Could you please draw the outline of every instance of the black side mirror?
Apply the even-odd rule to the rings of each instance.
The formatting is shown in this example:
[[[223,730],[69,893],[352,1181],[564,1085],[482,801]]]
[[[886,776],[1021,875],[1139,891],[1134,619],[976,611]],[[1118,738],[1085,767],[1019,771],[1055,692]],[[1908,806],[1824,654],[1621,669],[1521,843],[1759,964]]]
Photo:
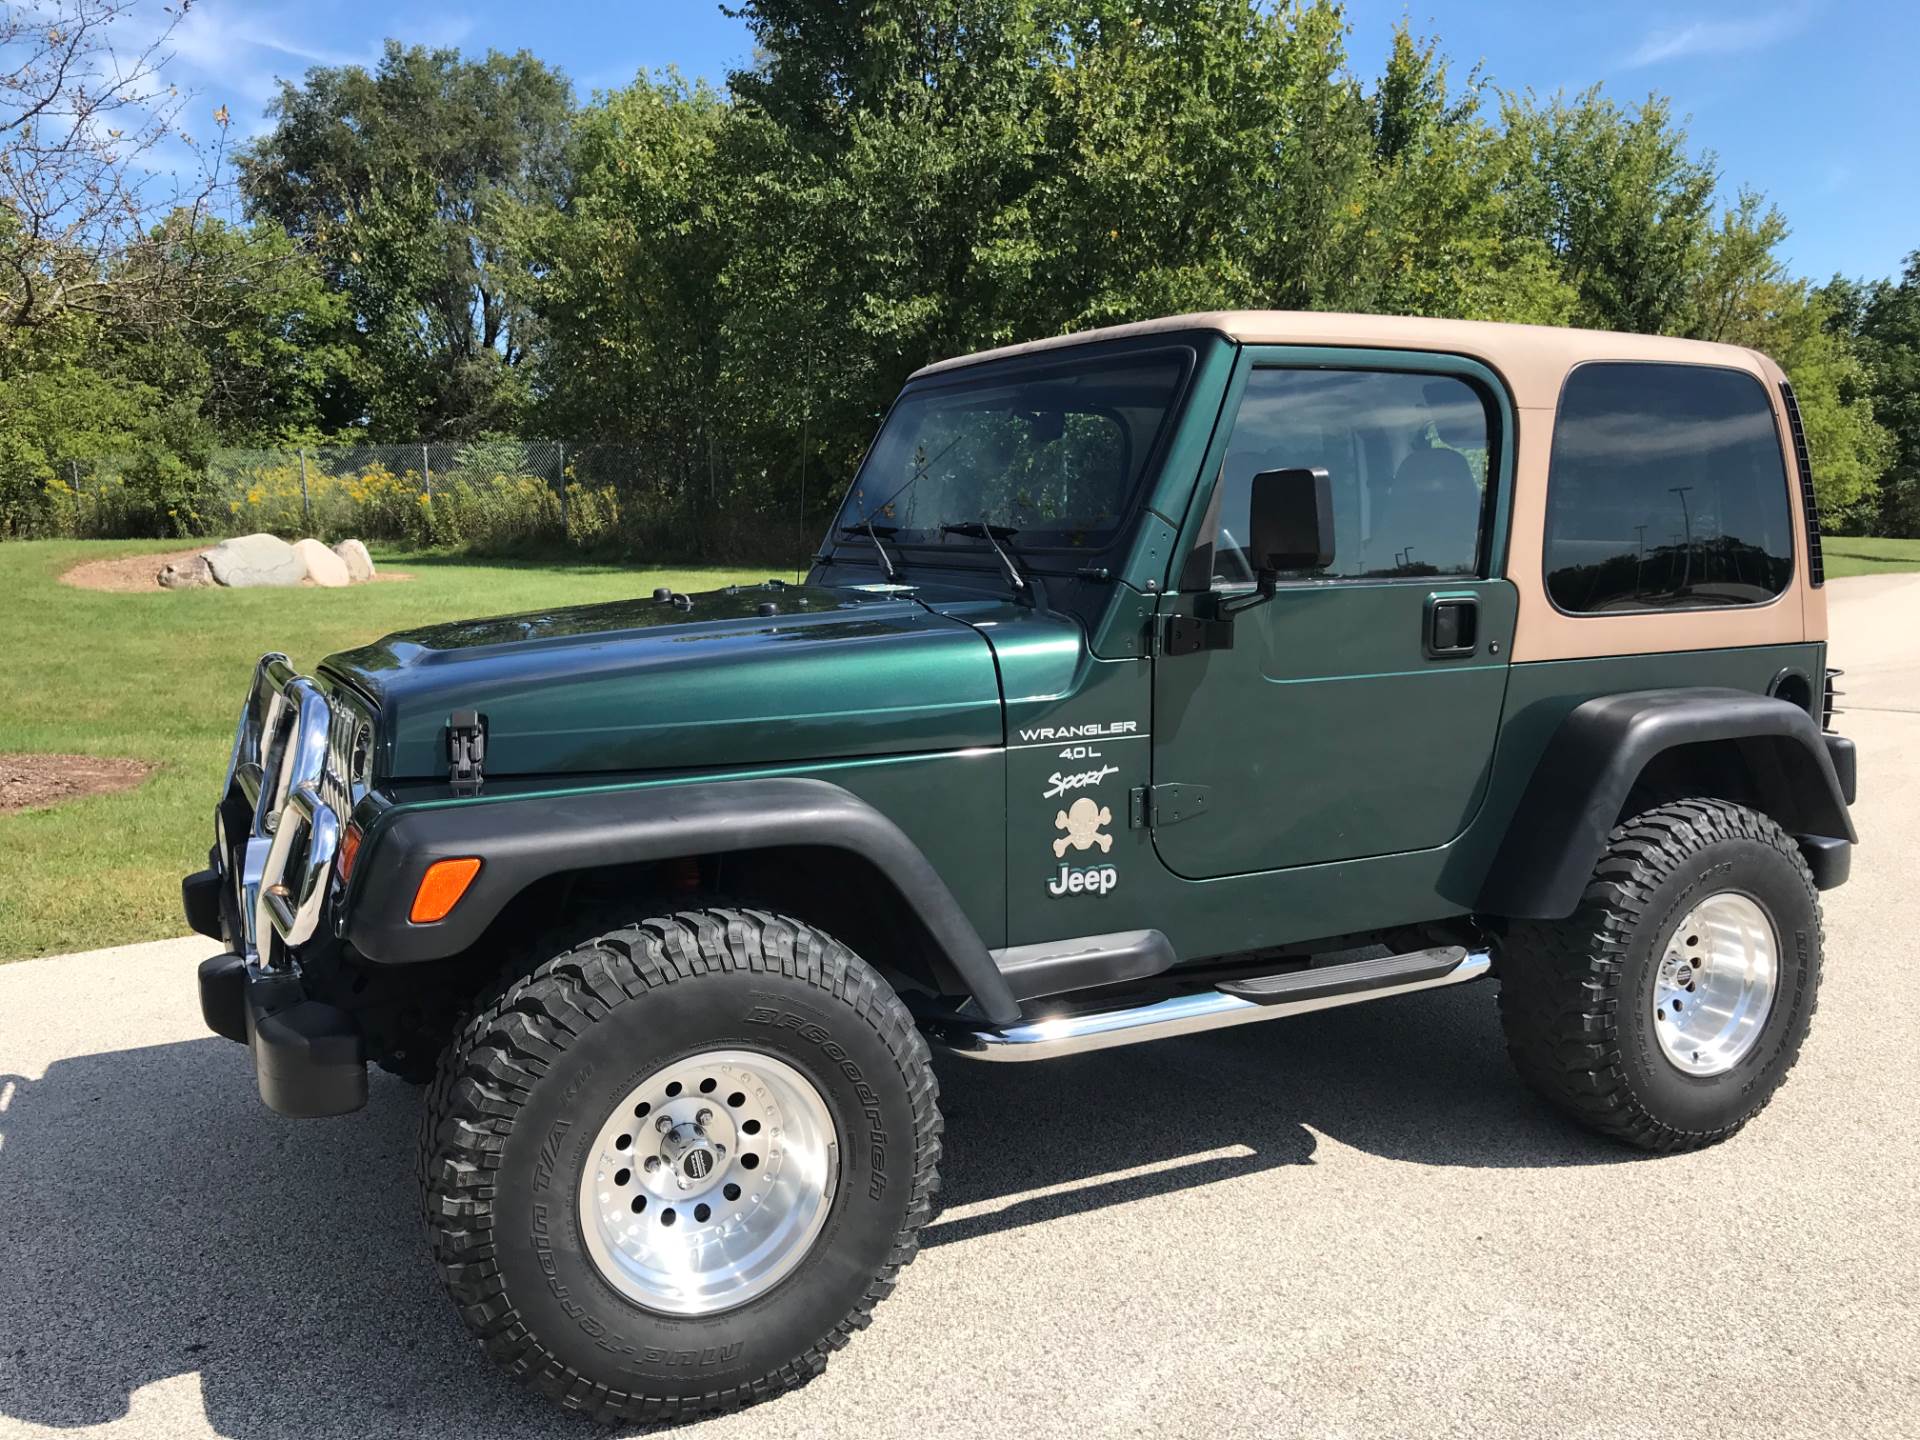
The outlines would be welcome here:
[[[1326,569],[1334,560],[1333,516],[1329,475],[1324,468],[1287,468],[1259,472],[1251,482],[1247,559],[1267,589],[1275,572]]]
[[[1233,616],[1276,598],[1278,572],[1324,570],[1334,562],[1333,514],[1329,474],[1324,468],[1293,468],[1260,471],[1251,480],[1248,540],[1242,551],[1257,577],[1253,594],[1211,595],[1199,618],[1171,617],[1166,643],[1169,656],[1232,647]]]

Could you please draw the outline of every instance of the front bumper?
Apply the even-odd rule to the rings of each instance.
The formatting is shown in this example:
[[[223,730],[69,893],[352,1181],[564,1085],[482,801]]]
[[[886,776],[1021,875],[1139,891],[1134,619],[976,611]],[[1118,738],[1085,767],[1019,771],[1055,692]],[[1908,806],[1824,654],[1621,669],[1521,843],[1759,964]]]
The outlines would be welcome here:
[[[299,1119],[346,1114],[365,1106],[367,1095],[365,1043],[350,1014],[307,997],[296,974],[287,971],[263,972],[240,955],[222,954],[201,963],[198,979],[203,1017],[213,1032],[249,1045],[261,1100],[278,1113]]]

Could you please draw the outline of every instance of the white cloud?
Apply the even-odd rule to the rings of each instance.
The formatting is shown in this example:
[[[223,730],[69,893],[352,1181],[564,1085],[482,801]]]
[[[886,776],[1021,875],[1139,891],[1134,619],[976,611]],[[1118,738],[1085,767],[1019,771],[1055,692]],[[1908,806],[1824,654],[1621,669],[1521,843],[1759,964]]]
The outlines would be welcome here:
[[[1741,20],[1701,20],[1661,27],[1649,32],[1624,63],[1627,68],[1636,68],[1694,56],[1737,54],[1762,49],[1782,41],[1800,28],[1806,17],[1799,8],[1787,8]]]
[[[474,30],[472,18],[435,12],[419,15],[389,14],[385,29],[355,49],[341,49],[313,37],[305,24],[315,12],[302,5],[279,11],[237,4],[230,0],[200,0],[168,37],[167,48],[174,56],[174,78],[206,103],[196,107],[210,113],[214,105],[229,104],[238,133],[249,136],[267,127],[263,107],[277,92],[279,79],[297,80],[312,66],[376,65],[388,35],[407,43],[436,47],[459,46]]]

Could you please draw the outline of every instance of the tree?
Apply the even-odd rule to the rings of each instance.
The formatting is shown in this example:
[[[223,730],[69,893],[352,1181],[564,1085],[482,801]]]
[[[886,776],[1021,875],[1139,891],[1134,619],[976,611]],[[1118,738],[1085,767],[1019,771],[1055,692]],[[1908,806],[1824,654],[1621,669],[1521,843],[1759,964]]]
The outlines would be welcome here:
[[[123,263],[160,263],[177,275],[187,276],[198,292],[199,323],[124,342],[125,366],[149,375],[167,374],[170,392],[192,398],[211,433],[230,446],[317,440],[342,427],[355,394],[356,353],[344,337],[351,318],[344,294],[326,288],[314,259],[299,252],[279,225],[265,219],[245,228],[215,219],[194,224],[178,211],[156,227],[149,243]]]
[[[1884,477],[1877,524],[1880,533],[1899,536],[1920,536],[1920,250],[1909,255],[1898,283],[1882,281],[1867,287],[1837,280],[1828,289],[1839,332],[1853,330],[1877,418],[1890,436],[1890,457]]]
[[[1561,275],[1577,296],[1569,321],[1577,325],[1655,334],[1674,333],[1686,325],[1696,290],[1697,266],[1711,226],[1716,176],[1711,155],[1696,159],[1688,153],[1686,132],[1672,121],[1670,103],[1655,95],[1631,111],[1623,110],[1594,87],[1570,101],[1558,96],[1542,104],[1531,96],[1507,97],[1502,114],[1509,148],[1509,171],[1504,183],[1513,199],[1515,221],[1522,232],[1541,237],[1557,257]]]
[[[1449,89],[1447,64],[1434,41],[1418,42],[1403,22],[1370,103],[1376,157],[1368,191],[1365,259],[1352,271],[1349,308],[1390,313],[1552,324],[1569,322],[1580,297],[1566,278],[1548,237],[1524,224],[1521,199],[1507,183],[1513,142],[1483,116],[1485,88],[1477,74],[1471,74],[1457,96]]]
[[[566,157],[573,190],[564,210],[532,205],[514,211],[512,232],[524,275],[519,292],[543,336],[536,379],[539,425],[549,433],[629,443],[649,457],[649,479],[667,504],[698,495],[716,510],[721,480],[739,460],[741,432],[766,411],[765,380],[749,375],[745,395],[733,390],[725,325],[742,300],[728,289],[727,272],[746,202],[722,152],[733,114],[714,91],[667,76],[610,93],[578,115]]]
[[[80,316],[154,329],[188,317],[198,293],[160,262],[149,233],[156,218],[183,210],[191,226],[204,216],[218,184],[220,147],[202,152],[182,128],[187,98],[163,79],[170,37],[192,0],[183,0],[153,34],[135,23],[136,0],[11,0],[0,9],[0,366],[9,363],[8,351],[30,343],[29,333]],[[147,165],[161,145],[177,141],[194,160],[194,174],[157,177]],[[211,112],[218,131],[225,132],[226,111]]]
[[[1864,371],[1853,344],[1831,324],[1828,300],[1788,274],[1776,251],[1789,234],[1784,217],[1754,192],[1744,191],[1702,240],[1683,334],[1764,351],[1783,367],[1793,385],[1808,444],[1823,524],[1839,529],[1858,523],[1872,508],[1888,452],[1888,436],[1876,422]]]
[[[238,158],[248,215],[272,220],[319,259],[327,285],[347,296],[352,312],[351,332],[364,360],[358,420],[379,439],[462,438],[513,426],[527,405],[524,365],[534,344],[527,313],[518,303],[505,216],[514,206],[558,207],[566,192],[562,148],[573,97],[566,79],[526,52],[464,61],[457,52],[389,44],[373,74],[358,66],[313,68],[299,85],[284,81],[269,109],[276,126]]]

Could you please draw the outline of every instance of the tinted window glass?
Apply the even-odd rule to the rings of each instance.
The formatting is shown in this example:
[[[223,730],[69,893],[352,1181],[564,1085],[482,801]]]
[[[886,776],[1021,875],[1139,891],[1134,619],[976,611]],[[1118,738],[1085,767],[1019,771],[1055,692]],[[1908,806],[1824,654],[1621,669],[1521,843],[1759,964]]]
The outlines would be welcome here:
[[[1241,548],[1247,534],[1253,476],[1275,468],[1324,468],[1329,475],[1334,511],[1335,555],[1322,577],[1364,578],[1477,574],[1491,430],[1487,404],[1473,385],[1454,377],[1395,372],[1259,369],[1250,374],[1223,468],[1213,559],[1214,579],[1233,583],[1254,578]]]
[[[1552,446],[1545,545],[1548,590],[1560,609],[1577,612],[1612,612],[1665,608],[1702,608],[1763,602],[1781,593],[1792,574],[1792,543],[1784,464],[1766,391],[1753,377],[1733,370],[1689,365],[1599,363],[1580,366],[1570,374],[1561,399]]]
[[[987,522],[1014,530],[1021,551],[1106,544],[1127,513],[1131,496],[1175,403],[1187,368],[1183,358],[1163,355],[1106,361],[994,381],[973,381],[908,392],[897,402],[845,502],[838,524],[853,525],[868,517],[899,546],[931,545],[965,551],[981,549],[981,540],[951,536],[942,526]]]

